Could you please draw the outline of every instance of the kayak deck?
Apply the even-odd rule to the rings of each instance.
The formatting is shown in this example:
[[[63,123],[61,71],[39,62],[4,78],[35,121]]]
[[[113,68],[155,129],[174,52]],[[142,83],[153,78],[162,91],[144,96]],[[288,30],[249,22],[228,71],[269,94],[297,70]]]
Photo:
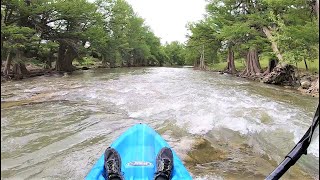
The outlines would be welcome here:
[[[152,180],[156,171],[156,158],[159,151],[164,147],[170,147],[168,144],[160,135],[147,125],[143,124],[138,124],[128,129],[126,132],[125,132],[116,140],[112,143],[111,147],[117,150],[120,155],[122,163],[121,164],[121,169],[123,173],[125,180]],[[172,180],[180,180],[182,179],[187,180],[192,179],[189,173],[175,152],[171,149],[173,153],[174,163],[172,175]],[[87,180],[91,179],[104,180],[104,177],[102,176],[104,164],[104,153],[96,163],[89,173],[86,178]]]

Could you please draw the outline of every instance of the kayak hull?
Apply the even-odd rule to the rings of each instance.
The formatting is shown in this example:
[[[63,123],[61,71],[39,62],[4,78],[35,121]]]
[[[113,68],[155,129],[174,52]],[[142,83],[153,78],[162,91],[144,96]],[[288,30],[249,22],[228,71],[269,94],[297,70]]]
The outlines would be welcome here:
[[[123,173],[125,180],[152,180],[156,171],[156,158],[159,151],[164,147],[170,147],[166,141],[156,132],[152,128],[147,125],[143,124],[138,124],[128,129],[126,132],[125,132],[116,140],[111,144],[111,147],[117,150],[120,155],[122,163],[121,164],[121,169]],[[173,153],[174,161],[174,165],[172,173],[172,180],[190,180],[192,179],[189,173],[175,152],[171,149]],[[103,174],[104,160],[104,153],[96,163],[93,167],[85,179],[89,180],[104,180]]]

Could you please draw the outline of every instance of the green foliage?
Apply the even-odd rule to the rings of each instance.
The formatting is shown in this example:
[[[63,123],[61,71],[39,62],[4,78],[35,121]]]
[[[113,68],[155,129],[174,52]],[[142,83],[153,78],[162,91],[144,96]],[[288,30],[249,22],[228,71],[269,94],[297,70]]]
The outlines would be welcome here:
[[[43,62],[47,61],[48,57],[52,58],[56,52],[60,58],[60,69],[63,69],[61,62],[65,61],[72,62],[73,59],[66,59],[75,57],[80,60],[84,56],[89,56],[92,54],[98,55],[99,60],[104,63],[109,62],[112,67],[120,66],[151,65],[162,65],[166,56],[159,40],[145,23],[143,19],[138,16],[130,5],[124,0],[99,0],[92,3],[85,0],[51,0],[31,1],[29,5],[26,1],[12,0],[10,1],[3,1],[1,12],[3,17],[1,26],[3,30],[1,32],[4,37],[4,45],[1,49],[5,48],[22,49],[30,56],[36,57],[38,59],[44,59]],[[86,59],[79,62],[88,62]]]
[[[5,38],[4,45],[4,49],[5,47],[8,51],[11,50],[17,49],[20,50],[24,50],[27,44],[37,40],[39,39],[35,36],[34,37],[35,32],[33,29],[26,27],[21,27],[14,25],[10,25],[8,26],[3,26],[1,29],[1,35]]]
[[[55,52],[57,52],[59,45],[58,43],[51,41],[48,41],[40,43],[39,48],[38,46],[39,50],[39,55],[43,56],[44,57],[52,55]]]
[[[274,56],[270,41],[263,32],[263,28],[267,27],[271,30],[273,38],[287,62],[299,64],[304,60],[311,62],[318,58],[319,46],[319,30],[314,13],[311,10],[313,0],[272,0],[250,1],[228,0],[208,0],[205,19],[195,23],[190,23],[186,26],[190,32],[188,41],[184,44],[177,42],[161,45],[160,40],[145,23],[144,19],[138,16],[130,5],[124,0],[98,0],[93,2],[85,0],[38,0],[32,1],[12,0],[4,0],[1,7],[1,33],[2,37],[1,50],[5,55],[13,51],[20,51],[36,59],[40,59],[44,62],[51,58],[59,59],[53,55],[57,54],[64,61],[72,62],[75,58],[80,59],[84,56],[94,56],[104,63],[109,63],[112,67],[123,66],[159,65],[167,64],[172,65],[192,65],[200,59],[200,54],[204,52],[205,63],[210,64],[225,63],[227,58],[228,50],[233,50],[236,58],[240,62],[236,62],[236,66],[242,66],[247,52],[252,48],[257,49],[260,57]],[[90,60],[85,59],[81,62],[90,63]],[[66,58],[71,56],[71,61]]]
[[[216,63],[219,61],[218,56],[218,50],[221,46],[221,43],[219,37],[218,29],[219,29],[218,25],[213,22],[215,20],[211,19],[205,19],[205,21],[201,21],[197,23],[192,23],[188,24],[188,29],[190,30],[192,34],[187,42],[185,55],[186,63],[190,65],[193,65],[200,57],[202,50],[204,50],[205,56],[205,62],[210,63]]]
[[[181,65],[179,66],[185,65],[185,52],[184,45],[178,42],[179,41],[174,41],[169,44],[166,44],[164,48],[164,50],[168,58],[166,62],[167,64],[174,65]]]
[[[88,57],[82,57],[84,58],[75,59],[77,60],[74,64],[74,65],[87,66],[87,67],[90,66],[94,65],[94,64],[99,60],[90,56],[86,56]]]
[[[290,63],[298,63],[304,60],[311,61],[318,59],[319,45],[319,30],[314,12],[312,12],[312,8],[314,1],[310,0],[294,0],[290,1],[284,0],[239,1],[237,0],[208,0],[206,17],[201,21],[197,23],[191,23],[188,27],[192,34],[189,37],[187,44],[188,51],[186,58],[189,63],[198,59],[201,46],[204,45],[205,52],[210,55],[205,56],[206,63],[210,64],[214,67],[216,63],[225,62],[227,58],[227,52],[230,47],[235,53],[235,59],[241,59],[246,57],[246,53],[252,48],[257,49],[261,57],[270,56],[274,56],[275,53],[271,47],[271,40],[267,38],[263,28],[269,28],[273,37],[273,41],[277,43],[278,48],[286,61]],[[240,65],[236,62],[236,66]]]
[[[125,0],[101,0],[96,2],[99,11],[105,19],[101,23],[97,24],[87,32],[91,35],[89,39],[91,47],[91,50],[98,51],[106,61],[108,61],[115,66],[128,65],[126,66],[156,64],[160,65],[163,62],[162,57],[160,40],[151,31],[149,27],[144,24],[144,20],[136,15],[130,5]]]
[[[309,60],[309,61],[317,58],[319,49],[317,46],[318,46],[319,42],[318,35],[319,37],[319,32],[318,28],[315,28],[315,26],[314,22],[307,22],[303,25],[299,25],[287,26],[282,29],[283,30],[279,36],[279,43],[281,46],[284,52],[284,56],[287,61],[296,63],[301,61],[304,59]]]
[[[25,60],[25,63],[29,63],[33,65],[40,66],[38,67],[43,67],[44,65],[43,61],[40,59],[35,58],[32,58]]]

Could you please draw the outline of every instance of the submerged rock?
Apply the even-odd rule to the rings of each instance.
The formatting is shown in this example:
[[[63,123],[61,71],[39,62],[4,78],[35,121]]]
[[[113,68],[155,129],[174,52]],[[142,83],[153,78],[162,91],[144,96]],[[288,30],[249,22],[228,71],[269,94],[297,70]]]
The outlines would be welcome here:
[[[318,97],[319,95],[319,76],[317,75],[312,75],[307,73],[307,74],[304,73],[301,78],[300,81],[301,86],[297,89],[304,94],[311,95],[315,97]]]
[[[309,81],[301,81],[301,88],[303,89],[307,89],[311,86],[311,82]]]
[[[312,82],[310,87],[308,88],[307,92],[314,96],[318,97],[319,95],[319,77],[318,79]]]
[[[200,164],[218,161],[225,160],[226,156],[225,152],[224,152],[221,150],[213,147],[209,141],[205,139],[201,138],[199,139],[197,139],[193,145],[192,150],[187,153],[187,155],[184,160],[185,160],[185,162],[192,164]]]

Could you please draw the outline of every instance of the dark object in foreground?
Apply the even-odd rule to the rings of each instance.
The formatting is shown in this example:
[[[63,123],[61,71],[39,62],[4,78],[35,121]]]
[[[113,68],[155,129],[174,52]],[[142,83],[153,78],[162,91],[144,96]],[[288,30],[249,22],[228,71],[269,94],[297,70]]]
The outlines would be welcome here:
[[[193,180],[190,174],[179,157],[165,140],[152,128],[146,124],[139,123],[134,125],[128,129],[113,142],[110,146],[117,151],[121,158],[121,172],[123,177],[127,180],[131,179],[148,180],[154,179],[157,171],[157,157],[166,157],[162,155],[158,156],[160,152],[166,152],[161,150],[167,147],[172,151],[173,157],[172,161],[174,165],[171,171],[171,179],[176,180]],[[104,173],[105,169],[105,158],[103,153],[96,162],[88,173],[86,177],[87,180],[100,180],[105,179]],[[158,176],[156,180],[164,180],[166,179]],[[167,158],[171,156],[166,155]]]
[[[313,134],[316,128],[319,124],[319,104],[312,123],[308,130],[298,143],[296,145],[285,158],[278,166],[266,179],[267,180],[276,180],[280,178],[288,169],[296,163],[303,154],[307,154],[307,149],[309,146],[310,145]]]
[[[123,178],[121,174],[121,158],[118,152],[113,148],[110,148],[110,147],[106,149],[105,154],[105,162],[104,166],[105,170],[105,179],[112,180],[123,180]]]
[[[122,175],[121,168],[121,158],[118,152],[113,148],[109,147],[110,148],[107,148],[104,155],[105,155],[104,160],[104,178],[107,180],[122,180],[124,179]],[[170,148],[165,147],[160,150],[160,151],[157,156],[156,162],[157,164],[157,171],[155,174],[154,179],[157,180],[168,180],[171,178],[171,174],[173,167],[173,154]]]
[[[156,162],[157,164],[157,171],[155,174],[155,180],[162,179],[170,179],[173,166],[173,154],[170,148],[164,147],[164,149],[163,147],[159,153],[158,153]]]

